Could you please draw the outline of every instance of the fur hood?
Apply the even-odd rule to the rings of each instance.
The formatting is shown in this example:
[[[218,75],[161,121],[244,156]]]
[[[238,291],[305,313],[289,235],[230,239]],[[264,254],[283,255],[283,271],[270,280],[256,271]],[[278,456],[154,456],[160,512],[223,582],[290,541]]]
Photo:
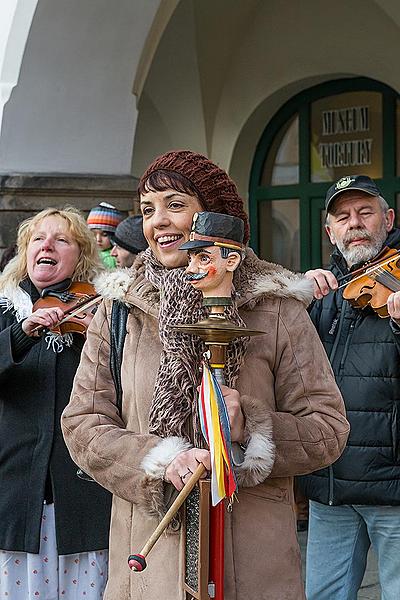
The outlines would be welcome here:
[[[311,302],[313,295],[312,283],[301,274],[297,274],[279,265],[259,259],[251,249],[247,247],[245,259],[234,275],[234,283],[237,294],[238,306],[245,306],[250,309],[264,299],[274,297],[297,299],[306,306]],[[145,277],[145,270],[142,255],[139,255],[130,269],[119,269],[101,274],[94,282],[97,291],[107,300],[118,300],[129,306],[137,306],[146,313],[158,315],[159,293]]]

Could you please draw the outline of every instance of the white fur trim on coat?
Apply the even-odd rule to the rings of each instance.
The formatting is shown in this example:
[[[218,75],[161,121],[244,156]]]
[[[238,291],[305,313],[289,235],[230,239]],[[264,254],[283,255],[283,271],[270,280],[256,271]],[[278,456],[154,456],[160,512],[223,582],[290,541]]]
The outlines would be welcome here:
[[[289,278],[286,273],[275,272],[272,277],[269,275],[264,275],[255,281],[253,282],[252,291],[257,296],[267,294],[272,294],[287,298],[295,298],[307,306],[313,300],[313,283],[302,275],[292,274]]]
[[[19,322],[26,318],[32,314],[32,302],[29,294],[19,287],[7,286],[2,291],[0,294],[0,306],[5,313],[10,310],[14,312],[16,320]]]
[[[250,437],[244,456],[244,460],[240,465],[236,466],[235,470],[238,480],[239,486],[252,487],[261,483],[268,477],[271,472],[275,458],[275,445],[271,437],[258,433],[253,433]]]
[[[126,302],[126,294],[128,289],[132,282],[132,278],[130,272],[127,268],[122,269],[117,269],[111,272],[109,271],[105,271],[96,277],[93,283],[97,292],[106,300],[117,300],[122,302]]]
[[[182,452],[190,449],[192,446],[186,439],[175,436],[164,438],[154,447],[150,451],[143,459],[141,466],[148,476],[160,479],[164,477],[165,470],[175,457]]]
[[[242,408],[246,418],[245,433],[248,438],[248,444],[244,454],[244,459],[242,463],[235,466],[235,471],[238,481],[239,487],[252,487],[261,483],[270,475],[275,459],[275,445],[273,440],[272,421],[268,411],[253,398],[242,394],[241,399]]]
[[[295,273],[281,266],[260,260],[249,247],[246,251],[243,272],[238,269],[239,279],[234,281],[238,296],[238,306],[249,303],[254,305],[268,297],[293,298],[298,300],[307,305],[313,300],[313,284],[301,274]],[[144,274],[143,254],[139,254],[132,267],[110,271],[105,271],[97,277],[93,283],[97,291],[102,295],[105,300],[120,300],[128,306],[135,305],[145,312],[158,315],[159,293],[146,278]]]

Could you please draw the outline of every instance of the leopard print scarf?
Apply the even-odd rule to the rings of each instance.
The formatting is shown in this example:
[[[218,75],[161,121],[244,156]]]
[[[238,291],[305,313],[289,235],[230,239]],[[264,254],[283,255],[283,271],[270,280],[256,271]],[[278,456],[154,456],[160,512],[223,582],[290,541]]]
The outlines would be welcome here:
[[[204,342],[194,335],[173,331],[173,327],[178,324],[193,324],[207,317],[209,312],[202,305],[202,293],[191,286],[184,278],[184,268],[166,269],[155,258],[149,248],[144,254],[145,269],[146,277],[160,293],[159,330],[162,347],[162,352],[149,417],[149,431],[161,437],[176,435],[188,438],[198,447],[203,445],[200,431],[197,404],[197,388],[201,379],[201,361],[206,348]],[[225,372],[226,384],[230,387],[234,387],[246,352],[248,338],[237,338],[228,345]],[[226,317],[236,325],[246,326],[240,316],[235,302],[225,310]]]

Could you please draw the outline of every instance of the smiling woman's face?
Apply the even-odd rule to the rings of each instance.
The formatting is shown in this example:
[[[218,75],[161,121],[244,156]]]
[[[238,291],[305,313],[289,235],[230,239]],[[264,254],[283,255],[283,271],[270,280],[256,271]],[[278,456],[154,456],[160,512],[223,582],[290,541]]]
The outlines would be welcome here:
[[[72,277],[80,256],[80,248],[69,230],[66,220],[56,214],[45,218],[36,225],[32,232],[27,250],[27,271],[30,278],[36,288],[40,291],[44,288]]]
[[[156,258],[167,268],[175,268],[185,266],[188,260],[186,252],[180,250],[180,246],[189,239],[194,213],[204,210],[201,203],[195,196],[173,190],[168,189],[163,191],[150,191],[141,196],[141,209],[143,216],[143,229],[146,239]]]

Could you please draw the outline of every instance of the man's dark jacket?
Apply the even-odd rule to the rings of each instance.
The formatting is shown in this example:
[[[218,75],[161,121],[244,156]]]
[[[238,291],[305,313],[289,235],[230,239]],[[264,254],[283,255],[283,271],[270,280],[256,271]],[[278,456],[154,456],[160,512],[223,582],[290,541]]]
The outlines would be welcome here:
[[[308,498],[327,504],[337,505],[344,504],[400,505],[400,330],[389,318],[381,319],[369,306],[364,309],[353,308],[342,296],[343,290],[331,293],[320,300],[314,302],[310,309],[310,315],[323,343],[331,362],[338,386],[343,396],[351,428],[347,445],[341,457],[330,467],[299,478],[299,485]],[[330,268],[337,278],[349,272],[340,251],[335,248]],[[386,240],[386,246],[400,248],[400,229],[393,229]]]

